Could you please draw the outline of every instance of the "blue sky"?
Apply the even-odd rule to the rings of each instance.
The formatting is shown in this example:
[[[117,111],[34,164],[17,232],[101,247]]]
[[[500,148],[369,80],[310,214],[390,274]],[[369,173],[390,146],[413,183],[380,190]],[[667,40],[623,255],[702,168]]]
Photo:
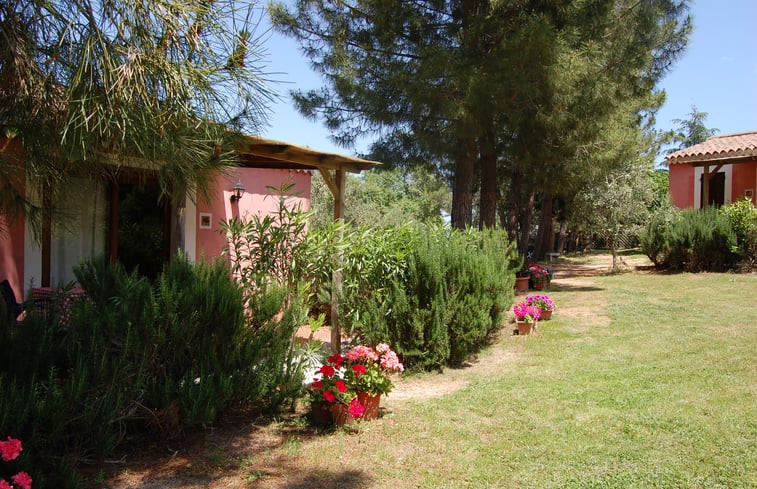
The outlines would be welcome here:
[[[660,85],[667,93],[666,102],[657,115],[657,128],[672,130],[675,126],[672,119],[686,119],[694,104],[699,111],[708,113],[706,121],[707,127],[719,129],[720,134],[757,130],[757,27],[757,0],[699,0],[691,3],[694,29],[686,51]],[[318,88],[321,83],[320,77],[311,71],[307,61],[300,53],[295,41],[272,32],[263,47],[267,51],[265,71],[280,82],[272,86],[283,97],[280,102],[271,107],[270,126],[261,133],[265,137],[286,141],[324,151],[353,154],[354,150],[340,148],[329,141],[329,132],[320,121],[312,122],[305,119],[295,110],[288,95],[289,90]],[[368,144],[363,144],[357,150],[365,150]]]

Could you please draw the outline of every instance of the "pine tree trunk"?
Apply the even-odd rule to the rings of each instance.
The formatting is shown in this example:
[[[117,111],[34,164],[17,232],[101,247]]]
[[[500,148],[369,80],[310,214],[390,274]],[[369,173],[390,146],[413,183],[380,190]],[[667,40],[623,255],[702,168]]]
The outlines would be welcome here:
[[[553,222],[553,200],[551,192],[547,192],[542,197],[540,216],[539,229],[534,254],[534,260],[543,260],[549,252],[553,250],[554,243]]]
[[[507,230],[510,240],[514,242],[518,242],[518,229],[521,201],[521,184],[522,178],[517,168],[513,168],[510,176],[510,180],[508,202],[506,213],[505,221],[502,226]],[[521,253],[526,251],[521,248]]]
[[[535,200],[535,191],[532,190],[523,210],[523,218],[521,224],[521,235],[519,248],[524,255],[527,254],[532,220]]]
[[[565,221],[560,222],[558,242],[555,251],[559,253],[564,253],[567,237],[567,222]]]
[[[498,183],[497,180],[497,159],[495,143],[495,138],[492,130],[487,128],[479,141],[479,149],[481,161],[480,203],[479,222],[479,228],[482,229],[486,227],[493,228],[496,226],[497,192]]]
[[[471,224],[472,220],[472,191],[474,162],[473,149],[475,146],[475,141],[471,138],[464,138],[459,141],[459,151],[456,158],[455,167],[455,175],[453,189],[451,216],[451,224],[453,228],[462,229]]]

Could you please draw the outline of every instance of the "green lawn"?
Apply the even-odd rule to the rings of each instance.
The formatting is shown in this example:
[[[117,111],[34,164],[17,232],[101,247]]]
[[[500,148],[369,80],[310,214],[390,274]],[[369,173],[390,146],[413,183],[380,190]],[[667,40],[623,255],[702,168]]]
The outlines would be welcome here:
[[[505,337],[482,356],[482,365],[450,373],[470,381],[467,387],[442,397],[428,400],[387,402],[393,412],[377,421],[363,424],[358,434],[340,431],[323,436],[297,438],[297,448],[265,457],[289,468],[286,472],[264,470],[252,487],[284,487],[501,488],[757,488],[757,275],[712,274],[686,275],[623,274],[579,279],[550,291],[558,306],[553,320],[541,325],[538,337]]]

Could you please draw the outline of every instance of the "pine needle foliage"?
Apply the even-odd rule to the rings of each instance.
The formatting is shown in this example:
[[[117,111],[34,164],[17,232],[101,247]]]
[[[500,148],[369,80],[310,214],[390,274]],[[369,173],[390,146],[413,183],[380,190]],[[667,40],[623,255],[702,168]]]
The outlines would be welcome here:
[[[235,164],[233,131],[254,131],[265,123],[267,103],[274,97],[258,64],[263,53],[256,48],[260,41],[255,35],[254,4],[225,0],[190,2],[157,1],[55,0],[8,0],[0,6],[0,137],[18,138],[23,144],[24,173],[34,191],[42,190],[54,200],[56,189],[70,176],[114,177],[125,167],[136,167],[157,176],[164,195],[179,195],[186,190],[193,196],[196,183],[205,194],[209,172]],[[30,213],[40,206],[17,186],[12,194],[3,197],[0,211],[9,216],[23,208]],[[0,152],[0,183],[4,184],[16,166],[8,152]]]

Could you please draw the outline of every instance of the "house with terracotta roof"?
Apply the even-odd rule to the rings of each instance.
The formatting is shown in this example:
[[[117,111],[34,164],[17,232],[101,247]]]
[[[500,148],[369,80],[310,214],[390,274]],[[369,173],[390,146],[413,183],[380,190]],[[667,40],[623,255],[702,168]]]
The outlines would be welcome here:
[[[666,157],[669,167],[669,187],[673,203],[680,208],[702,208],[711,205],[724,205],[746,197],[757,206],[755,191],[757,184],[757,131],[746,132],[712,137],[704,142],[674,152]]]
[[[311,175],[316,170],[322,175],[335,199],[335,218],[343,217],[345,172],[359,173],[379,163],[349,156],[318,151],[290,143],[243,135],[237,145],[239,166],[214,175],[211,194],[208,200],[181,198],[176,202],[161,198],[156,176],[138,165],[121,169],[115,179],[75,178],[63,189],[50,218],[42,226],[42,237],[35,236],[27,216],[0,216],[0,282],[7,279],[19,302],[29,293],[28,288],[50,288],[72,281],[74,268],[82,258],[101,256],[120,261],[130,269],[137,266],[144,275],[157,274],[165,262],[180,251],[190,262],[219,256],[228,245],[226,237],[219,232],[220,222],[256,214],[262,216],[277,210],[280,201],[270,187],[281,188],[283,184],[292,185],[294,195],[286,203],[308,211],[310,204]],[[12,144],[0,138],[0,149],[22,152],[20,141]]]

